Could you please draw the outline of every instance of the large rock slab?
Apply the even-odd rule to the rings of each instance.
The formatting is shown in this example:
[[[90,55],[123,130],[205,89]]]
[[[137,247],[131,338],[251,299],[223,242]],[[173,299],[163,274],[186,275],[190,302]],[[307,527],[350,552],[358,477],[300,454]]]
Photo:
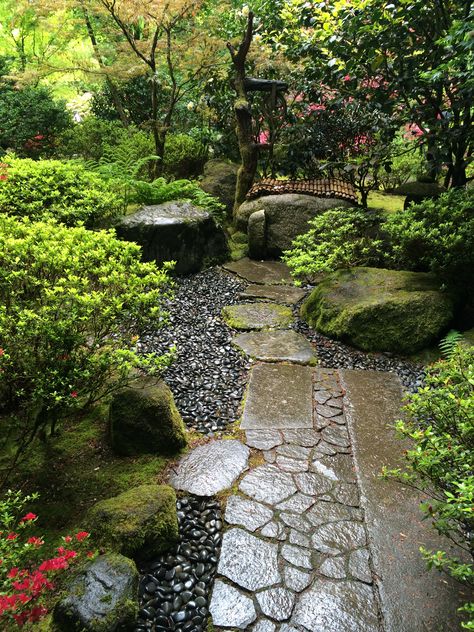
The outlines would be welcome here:
[[[233,329],[244,330],[256,330],[276,328],[287,328],[293,320],[292,310],[287,306],[271,303],[245,303],[235,305],[227,306],[222,309],[222,316],[227,325]]]
[[[318,361],[312,346],[306,338],[300,334],[292,330],[278,330],[276,331],[255,332],[239,334],[232,340],[232,344],[243,350],[246,354],[255,359],[267,362],[289,362],[307,365],[314,365]]]
[[[369,586],[353,581],[342,581],[335,583],[317,579],[308,591],[304,593],[297,603],[291,622],[300,625],[311,632],[380,632],[377,609],[373,591]],[[413,632],[418,628],[412,627]]]
[[[216,225],[214,220],[209,213],[187,201],[172,201],[157,205],[144,207],[133,214],[125,217],[116,227],[117,235],[122,239],[138,243],[142,248],[143,261],[154,261],[158,264],[168,261],[176,261],[175,272],[181,274],[187,274],[198,271],[208,264],[215,264],[224,260],[228,253],[224,231]]]
[[[239,528],[232,528],[224,534],[218,568],[218,572],[231,580],[240,587],[253,591],[274,585],[281,581],[277,558],[278,552],[277,545],[266,542],[254,536]]]
[[[341,374],[343,387],[346,391],[346,414],[354,441],[354,455],[361,491],[361,503],[364,508],[375,576],[380,594],[386,632],[414,632],[420,630],[441,630],[451,632],[460,629],[460,618],[457,610],[470,596],[455,581],[434,569],[428,570],[419,550],[420,545],[433,550],[444,550],[454,557],[462,557],[461,551],[450,546],[450,542],[438,535],[427,520],[423,520],[419,504],[426,499],[416,491],[392,481],[382,480],[379,475],[383,464],[392,470],[404,466],[403,450],[409,446],[396,435],[394,422],[400,415],[402,391],[398,377],[391,373],[345,370]]]
[[[228,217],[232,219],[232,214],[234,203],[237,178],[238,165],[221,159],[210,159],[204,166],[203,173],[203,177],[200,183],[201,188],[207,193],[216,197],[226,206]]]
[[[133,561],[119,554],[108,553],[98,557],[83,568],[70,579],[53,611],[54,629],[63,632],[70,632],[74,630],[82,630],[86,632],[107,632],[123,629],[132,629],[138,610],[138,571]]]
[[[263,364],[255,366],[252,370],[241,425],[242,429],[273,429],[296,428],[312,428],[313,424],[312,413],[312,378],[313,372],[312,368],[298,365],[272,364]]]
[[[242,260],[223,264],[223,268],[237,275],[250,283],[266,285],[291,285],[293,282],[289,269],[284,263],[277,261],[253,261],[247,258],[240,259]]]
[[[302,306],[301,314],[308,323],[323,334],[348,342],[366,351],[388,351],[402,353],[412,353],[427,346],[438,337],[450,322],[453,315],[453,304],[450,296],[439,290],[439,283],[431,274],[362,267],[346,270],[340,270],[330,274],[316,287]]]
[[[332,198],[321,198],[300,194],[284,194],[282,195],[270,195],[244,202],[237,211],[235,221],[239,230],[247,231],[250,217],[254,212],[263,211],[265,215],[265,247],[262,253],[250,243],[251,232],[249,230],[249,247],[256,257],[267,256],[280,256],[284,250],[289,249],[293,240],[299,235],[308,231],[308,221],[330,209],[352,206],[350,202]]]
[[[219,440],[197,447],[181,460],[175,473],[170,476],[170,484],[177,489],[200,496],[212,496],[230,487],[242,472],[246,469],[250,452],[249,448],[237,440]]]
[[[240,297],[266,300],[289,305],[294,305],[304,298],[306,291],[293,286],[279,285],[265,285],[251,284],[244,289],[240,294]]]
[[[252,600],[234,587],[219,580],[216,580],[214,585],[211,602],[209,609],[212,616],[213,625],[218,626],[236,628],[245,630],[257,617],[255,608]]]

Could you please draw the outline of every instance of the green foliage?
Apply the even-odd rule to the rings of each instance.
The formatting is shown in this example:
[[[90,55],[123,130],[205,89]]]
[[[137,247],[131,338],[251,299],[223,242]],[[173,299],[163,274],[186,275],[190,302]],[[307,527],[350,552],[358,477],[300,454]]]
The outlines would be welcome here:
[[[22,159],[8,157],[4,159],[3,176],[0,180],[0,212],[21,217],[28,217],[33,220],[52,218],[69,226],[83,222],[87,227],[108,226],[119,216],[122,209],[122,201],[98,175],[89,172],[81,165],[77,163],[52,160],[42,160]]]
[[[118,82],[114,82],[115,89],[129,122],[138,126],[148,122],[152,119],[152,112],[150,98],[150,76],[143,74],[132,77],[125,81]],[[94,90],[91,106],[92,111],[97,119],[101,119],[105,121],[118,122],[119,117],[109,83],[104,82],[99,90]],[[163,96],[164,95],[160,94],[160,106],[162,106]]]
[[[0,336],[3,345],[0,354],[0,390],[2,394],[3,414],[11,416],[10,428],[18,429],[19,450],[29,444],[40,429],[44,429],[66,411],[95,401],[127,383],[132,371],[159,372],[166,364],[168,357],[155,354],[139,354],[136,349],[137,338],[145,333],[159,329],[167,320],[162,304],[170,298],[170,286],[167,274],[168,265],[159,270],[153,263],[142,263],[139,246],[116,239],[111,231],[88,231],[83,227],[67,228],[50,220],[36,223],[2,215],[0,219]]]
[[[88,116],[81,122],[75,124],[63,133],[60,139],[60,145],[59,149],[60,155],[69,158],[79,157],[88,160],[98,161],[103,155],[106,147],[118,145],[126,139],[127,135],[133,136],[120,122],[103,120],[92,116]],[[149,151],[146,153],[153,153]]]
[[[17,90],[11,82],[0,82],[0,150],[12,149],[19,155],[24,156],[37,157],[51,154],[56,146],[58,135],[71,125],[71,119],[64,102],[53,99],[49,90],[42,86],[27,86]]]
[[[207,151],[200,141],[186,134],[168,134],[166,138],[164,158],[164,171],[166,175],[178,178],[186,178],[199,175],[207,158]]]
[[[376,266],[382,263],[383,242],[380,235],[381,215],[375,211],[368,211],[357,208],[340,208],[327,211],[310,221],[310,231],[295,238],[291,250],[285,252],[283,259],[289,267],[293,276],[300,279],[311,275],[354,266]]]
[[[446,335],[439,343],[439,348],[443,357],[448,360],[452,359],[457,351],[459,343],[464,339],[462,333],[456,330],[452,329]]]
[[[431,496],[431,501],[422,504],[423,512],[431,519],[436,530],[449,538],[466,551],[468,556],[473,554],[472,540],[468,538],[474,527],[473,508],[474,500],[474,347],[464,348],[460,346],[450,360],[432,365],[427,374],[425,387],[415,394],[411,394],[404,409],[405,419],[396,423],[401,434],[413,441],[413,447],[406,452],[408,472],[397,470],[387,473],[424,490]],[[453,558],[442,551],[433,552],[422,549],[422,553],[429,565],[446,571],[458,580],[474,585],[474,564]],[[463,627],[471,630],[474,621],[471,616],[471,622]],[[470,610],[472,616],[472,604]]]
[[[435,200],[428,199],[417,205],[410,205],[408,209],[388,217],[385,226],[391,240],[393,262],[396,268],[432,271],[449,283],[467,291],[473,284],[472,272],[474,268],[474,189],[452,189]]]
[[[382,188],[386,190],[396,188],[409,181],[414,180],[423,173],[425,166],[425,159],[418,144],[412,140],[408,140],[399,135],[393,141],[391,147],[392,158],[381,172],[379,176],[379,182]]]

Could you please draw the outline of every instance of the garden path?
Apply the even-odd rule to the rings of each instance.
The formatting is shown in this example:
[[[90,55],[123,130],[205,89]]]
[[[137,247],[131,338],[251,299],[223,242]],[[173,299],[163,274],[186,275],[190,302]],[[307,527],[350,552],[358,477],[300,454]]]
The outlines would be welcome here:
[[[238,334],[233,342],[256,361],[252,369],[241,423],[242,443],[232,440],[226,462],[216,450],[221,441],[202,446],[184,459],[173,482],[179,488],[205,495],[210,483],[222,478],[222,486],[214,492],[231,487],[224,518],[226,526],[210,608],[215,630],[242,629],[254,632],[391,632],[452,631],[460,629],[456,609],[466,598],[455,585],[436,571],[427,571],[418,549],[420,545],[437,548],[440,544],[429,524],[420,522],[419,497],[414,492],[378,477],[383,465],[396,468],[400,463],[403,446],[391,427],[400,410],[402,390],[398,377],[392,373],[314,368],[315,358],[303,336],[286,329]],[[256,297],[294,304],[297,299],[288,284],[288,272],[279,264],[242,261],[226,266],[229,271],[254,284],[260,284],[260,290],[250,290]],[[240,465],[235,469],[234,455],[238,455]],[[221,475],[229,470],[232,476]]]

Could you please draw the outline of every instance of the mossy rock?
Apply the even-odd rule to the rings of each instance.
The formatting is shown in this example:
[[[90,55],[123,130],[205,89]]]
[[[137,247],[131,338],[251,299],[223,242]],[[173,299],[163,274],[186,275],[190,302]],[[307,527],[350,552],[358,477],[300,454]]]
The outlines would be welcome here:
[[[225,205],[229,216],[231,217],[234,203],[237,179],[238,165],[221,159],[210,159],[204,166],[204,171],[202,180],[200,183],[201,188],[207,193],[216,197]]]
[[[139,576],[134,561],[118,554],[108,553],[96,558],[74,574],[67,584],[63,595],[54,608],[52,629],[58,632],[110,632],[132,630],[138,613],[138,586]]]
[[[167,454],[172,454],[183,448],[187,443],[185,426],[175,404],[172,393],[165,383],[143,379],[116,394],[112,400],[109,411],[109,424],[111,443],[112,447],[117,454],[128,456],[150,453]]]
[[[340,270],[328,275],[312,292],[301,308],[301,315],[309,324],[323,334],[349,343],[365,351],[387,351],[405,354],[413,353],[428,346],[447,328],[453,316],[453,301],[449,295],[440,291],[438,281],[431,274],[361,267],[347,270]]]
[[[149,559],[171,548],[176,542],[178,538],[178,526],[175,491],[170,486],[150,484],[133,488],[117,496],[97,502],[88,512],[86,516],[86,523],[95,541],[106,548],[136,559]]]
[[[257,302],[259,303],[246,303],[233,305],[224,307],[221,312],[224,322],[230,327],[237,330],[287,329],[293,320],[293,316],[291,308],[285,305],[270,303]]]

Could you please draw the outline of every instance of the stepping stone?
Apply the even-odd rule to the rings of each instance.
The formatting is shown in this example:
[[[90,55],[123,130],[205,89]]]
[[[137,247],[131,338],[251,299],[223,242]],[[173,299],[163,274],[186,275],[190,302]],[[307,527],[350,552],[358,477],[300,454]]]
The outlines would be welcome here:
[[[281,579],[277,561],[277,545],[269,543],[246,532],[239,528],[233,528],[226,532],[223,537],[222,546],[218,568],[218,573],[228,578],[240,587],[253,591],[279,583]]]
[[[306,588],[311,582],[312,576],[308,573],[296,568],[292,566],[287,565],[284,569],[284,582],[287,587],[296,592],[300,592]]]
[[[290,473],[281,472],[276,466],[269,464],[265,464],[254,469],[244,476],[240,484],[239,489],[249,496],[258,501],[264,502],[273,506],[293,495],[297,490],[292,477]]]
[[[318,571],[325,576],[334,579],[343,579],[346,577],[345,566],[345,557],[338,557],[336,558],[330,558],[325,560],[321,565]]]
[[[323,475],[332,480],[354,483],[356,482],[356,478],[353,459],[351,455],[339,454],[334,455],[322,455],[311,463],[310,469],[315,472]]]
[[[256,365],[252,370],[247,394],[241,426],[242,429],[265,429],[312,428],[312,379],[313,369],[299,365],[271,364]]]
[[[361,510],[331,502],[326,502],[320,501],[305,513],[306,517],[313,526],[319,526],[324,524],[338,522],[348,520],[346,521],[362,520],[362,514]]]
[[[294,607],[295,601],[295,594],[284,588],[278,587],[265,590],[257,594],[257,600],[263,613],[274,620],[282,621],[290,617]]]
[[[367,544],[366,534],[363,526],[360,522],[341,521],[321,526],[312,536],[312,542],[315,549],[329,555],[335,555],[362,547]]]
[[[308,569],[312,569],[311,554],[308,550],[295,545],[290,545],[286,544],[282,546],[281,554],[283,559],[292,564],[300,567]]]
[[[304,298],[306,291],[293,286],[277,285],[257,285],[253,284],[248,286],[245,290],[240,293],[240,298],[250,298],[268,300],[289,305],[294,305]]]
[[[288,443],[295,444],[299,446],[309,447],[313,447],[317,445],[320,440],[320,436],[317,432],[312,429],[290,429],[288,430],[283,430],[283,437]]]
[[[244,258],[236,262],[230,262],[223,265],[223,268],[235,274],[251,283],[266,285],[292,285],[293,281],[288,268],[284,263],[275,261],[256,261],[246,258]]]
[[[318,579],[313,584],[300,598],[297,602],[291,623],[299,625],[312,632],[380,632],[376,603],[372,589],[367,585],[352,581],[343,581],[335,583]],[[411,627],[403,630],[416,630],[417,628]]]
[[[234,329],[241,330],[283,329],[287,328],[293,320],[292,312],[290,308],[283,305],[272,303],[243,303],[224,307],[221,313],[223,319],[228,326]]]
[[[280,524],[273,521],[264,526],[261,531],[261,535],[265,537],[274,538],[283,542],[286,538],[284,527]]]
[[[234,587],[225,583],[220,580],[215,580],[211,601],[209,609],[215,626],[231,627],[245,630],[257,617],[254,605],[252,600]]]
[[[225,514],[225,521],[230,524],[236,524],[244,527],[248,530],[253,532],[267,523],[272,519],[274,513],[270,509],[256,502],[249,500],[237,495],[233,495],[228,499]]]
[[[292,330],[278,330],[274,331],[264,331],[245,333],[240,334],[233,338],[232,344],[244,351],[245,354],[257,360],[268,362],[289,362],[308,365],[316,365],[317,359],[314,351],[308,340],[300,334]],[[334,414],[339,414],[340,411],[334,411]]]
[[[354,457],[361,488],[362,505],[365,510],[367,528],[370,541],[373,567],[378,586],[387,632],[406,632],[414,630],[441,630],[451,632],[459,630],[461,618],[457,610],[468,598],[464,589],[446,574],[441,574],[435,569],[428,570],[419,550],[420,544],[433,551],[444,550],[451,556],[463,559],[462,552],[434,531],[429,520],[422,520],[419,503],[426,500],[423,495],[394,481],[382,480],[379,475],[383,464],[389,469],[404,467],[403,449],[410,447],[395,434],[394,421],[399,418],[402,401],[402,389],[398,376],[388,372],[345,370],[340,372],[342,385],[346,390],[345,407],[346,415],[354,440]]]
[[[316,502],[315,498],[300,493],[296,493],[295,495],[288,499],[278,504],[276,508],[282,511],[289,511],[301,514],[303,513]]]
[[[283,443],[283,439],[278,431],[268,430],[246,430],[246,444],[251,447],[261,450],[269,450]]]
[[[230,487],[238,477],[247,467],[250,449],[237,440],[219,440],[197,447],[181,459],[177,470],[170,478],[170,483],[175,489],[185,491],[200,496],[212,496]]]
[[[331,490],[334,484],[332,480],[320,474],[314,473],[299,473],[295,475],[295,480],[299,491],[306,495],[313,496],[324,494]]]

